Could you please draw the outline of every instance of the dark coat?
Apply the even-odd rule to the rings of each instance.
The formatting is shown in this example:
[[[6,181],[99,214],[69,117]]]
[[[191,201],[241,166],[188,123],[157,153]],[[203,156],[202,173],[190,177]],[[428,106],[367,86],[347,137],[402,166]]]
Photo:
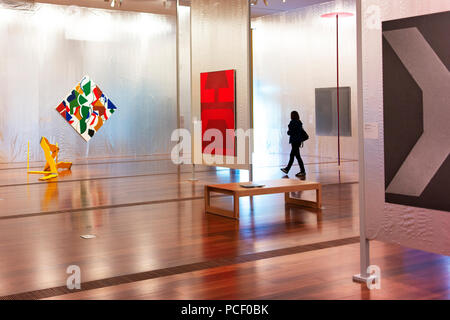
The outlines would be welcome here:
[[[288,127],[289,129],[290,130],[286,133],[290,136],[289,143],[292,144],[300,144],[302,143],[301,138],[301,134],[303,126],[302,122],[299,120],[291,120],[291,121]]]

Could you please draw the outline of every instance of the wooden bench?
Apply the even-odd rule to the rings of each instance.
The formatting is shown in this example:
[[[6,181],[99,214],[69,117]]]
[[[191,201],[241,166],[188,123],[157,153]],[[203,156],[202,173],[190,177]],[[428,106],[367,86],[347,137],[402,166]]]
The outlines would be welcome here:
[[[290,179],[279,179],[281,180],[263,181],[257,183],[265,186],[260,188],[245,188],[241,186],[242,183],[235,183],[212,185],[205,186],[205,209],[206,213],[218,215],[229,218],[239,219],[239,198],[241,197],[262,195],[271,194],[285,193],[285,203],[309,208],[320,209],[322,205],[322,188],[320,183]],[[211,192],[219,193],[231,196],[233,197],[234,207],[233,211],[223,209],[211,206]],[[290,193],[293,192],[307,191],[310,190],[316,190],[316,201],[310,201],[294,198],[292,198]]]

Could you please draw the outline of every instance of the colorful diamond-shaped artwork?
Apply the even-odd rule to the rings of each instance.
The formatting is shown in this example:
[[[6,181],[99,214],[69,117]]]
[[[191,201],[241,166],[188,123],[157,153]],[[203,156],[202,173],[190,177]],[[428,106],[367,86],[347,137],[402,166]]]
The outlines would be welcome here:
[[[118,108],[107,98],[96,84],[87,76],[85,76],[69,95],[56,109],[67,122],[88,142]]]

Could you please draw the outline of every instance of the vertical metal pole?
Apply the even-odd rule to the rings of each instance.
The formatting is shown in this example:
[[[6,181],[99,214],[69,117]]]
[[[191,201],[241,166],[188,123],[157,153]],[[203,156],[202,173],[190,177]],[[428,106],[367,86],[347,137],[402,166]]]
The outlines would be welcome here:
[[[28,141],[27,157],[27,173],[29,170],[29,163],[30,155],[29,157],[30,151],[30,142]]]
[[[195,123],[196,122],[192,121],[193,117],[192,116],[193,104],[192,85],[191,87],[191,114],[190,112],[191,119],[191,131],[192,135],[191,140],[191,160],[192,164],[191,171],[191,178],[187,180],[193,182],[199,181],[198,180],[195,175],[195,140],[196,136],[195,129]],[[191,86],[193,81],[192,72],[192,18],[192,14],[190,10],[190,15],[189,19],[190,19],[189,42],[190,65],[189,67]],[[189,8],[192,9],[192,7]]]
[[[339,85],[340,87],[339,78],[339,14],[336,14],[336,38],[337,44],[336,42],[337,55],[336,53],[337,61],[337,116],[338,146],[338,166],[340,167],[341,163],[340,146],[340,90]]]
[[[193,165],[192,170],[195,171],[194,162],[195,164],[195,125],[193,119],[193,112],[194,108],[193,99],[192,89],[193,77],[193,69],[192,71],[193,60],[192,55],[193,57],[192,42],[192,3],[191,3],[189,20],[190,19],[189,45],[190,63],[189,69],[190,75],[190,83],[191,81],[190,90],[190,95],[191,101],[190,105],[191,131],[191,161]],[[194,177],[192,177],[193,181]]]
[[[189,181],[192,182],[195,182],[199,180],[196,178],[195,169],[195,165],[193,162],[191,170],[191,178],[187,180]]]
[[[176,3],[176,78],[177,84],[176,82],[177,90],[177,129],[180,129],[181,123],[181,119],[180,121],[181,116],[180,99],[180,74],[179,76],[180,68],[180,50],[179,39],[180,35],[179,16],[179,0],[177,0]],[[181,165],[180,163],[177,167],[178,178],[180,176],[181,170]],[[178,136],[178,143],[180,143],[181,138],[182,137]],[[180,156],[180,154],[177,155]]]
[[[253,71],[253,31],[251,27],[251,6],[249,1],[248,4],[248,19],[249,23],[248,27],[249,33],[249,41],[248,45],[249,55],[249,80],[250,106],[249,123],[251,131],[252,132],[249,139],[249,181],[252,182],[254,178],[253,154],[254,143],[253,130]]]
[[[363,93],[363,54],[362,50],[363,46],[362,41],[362,0],[357,0],[357,69],[358,113],[358,129],[359,133],[358,137],[359,141],[359,200],[360,222],[360,274],[353,276],[353,281],[362,283],[367,282],[369,276],[367,270],[370,265],[370,248],[369,241],[366,236],[366,220],[365,211],[366,207],[365,202],[365,164],[364,141],[364,122]]]
[[[192,176],[190,180],[191,181],[197,181],[195,174],[195,164],[193,164],[192,167]]]

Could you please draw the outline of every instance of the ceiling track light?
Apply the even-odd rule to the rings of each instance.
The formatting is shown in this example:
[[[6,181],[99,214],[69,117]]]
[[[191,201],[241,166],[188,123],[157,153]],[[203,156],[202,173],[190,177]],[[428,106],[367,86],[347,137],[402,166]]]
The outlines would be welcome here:
[[[253,6],[258,4],[258,0],[248,0],[250,1],[250,5],[252,5]],[[266,7],[267,6],[269,5],[268,0],[263,0],[263,1]],[[286,3],[286,0],[282,0],[282,3]]]
[[[163,0],[163,5],[165,9],[169,9],[173,7],[175,4],[176,6],[176,1],[170,0]]]
[[[110,2],[110,6],[113,8],[117,6],[120,7],[122,4],[123,0],[104,0],[104,2]]]
[[[104,2],[108,2],[112,8],[117,7],[121,7],[123,0],[104,0]],[[177,0],[163,0],[162,3],[165,9],[169,9],[173,7],[174,6],[176,2],[175,1]],[[268,0],[263,0],[266,1]]]

